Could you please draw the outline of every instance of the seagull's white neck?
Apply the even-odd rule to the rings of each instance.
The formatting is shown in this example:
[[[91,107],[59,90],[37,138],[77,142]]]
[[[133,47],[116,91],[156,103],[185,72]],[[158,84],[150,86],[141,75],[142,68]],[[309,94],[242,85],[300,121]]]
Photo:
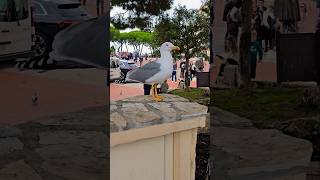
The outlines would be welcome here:
[[[162,50],[161,52],[160,50],[161,58],[161,59],[170,60],[172,61],[173,58],[171,52],[167,50]]]

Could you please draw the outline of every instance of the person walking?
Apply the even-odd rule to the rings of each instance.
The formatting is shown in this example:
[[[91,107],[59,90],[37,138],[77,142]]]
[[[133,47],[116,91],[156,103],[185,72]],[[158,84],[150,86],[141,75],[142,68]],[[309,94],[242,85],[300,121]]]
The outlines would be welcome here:
[[[151,87],[152,86],[148,84],[144,84],[144,95],[150,95]]]
[[[192,65],[192,70],[193,74],[192,74],[194,78],[196,76],[197,70],[198,69],[196,65],[195,64],[194,62]]]
[[[262,28],[261,23],[262,25],[262,19],[263,13],[260,7],[258,6],[256,10],[256,11],[253,21],[253,25],[254,29],[257,33],[257,40],[260,44],[261,47],[262,45],[263,35]]]
[[[141,57],[139,58],[140,68],[142,65],[143,61],[143,57]]]
[[[278,28],[277,20],[275,16],[274,15],[273,11],[273,7],[269,7],[268,12],[269,10],[268,15],[268,23],[270,27],[269,34],[270,32],[269,37],[269,49],[272,50],[273,50],[274,46],[275,46],[275,42],[276,32]]]
[[[269,21],[270,21],[270,19],[269,10],[265,7],[263,7],[263,13],[261,25],[262,31],[262,38],[265,42],[265,47],[264,49],[266,53],[269,50],[271,38],[271,31],[270,33],[271,29]]]
[[[227,47],[227,38],[229,34],[229,26],[228,15],[233,7],[234,7],[234,0],[226,0],[226,2],[224,8],[223,17],[223,21],[226,22],[226,27],[227,25],[225,36],[225,50]]]
[[[194,72],[193,74],[193,72],[192,65],[190,62],[189,67],[189,74],[188,72],[190,81],[192,81],[193,77]]]
[[[241,14],[241,10],[242,2],[241,0],[236,0],[234,5],[227,16],[227,20],[229,25],[228,28],[228,36],[234,36],[236,38],[236,42],[238,41],[239,31],[239,30],[241,23],[242,18]]]
[[[253,28],[252,32],[251,37],[252,42],[251,43],[250,54],[251,52],[251,63],[250,61],[251,68],[250,75],[252,79],[255,79],[256,77],[256,73],[257,59],[257,55],[259,55],[259,62],[263,61],[262,60],[263,54],[262,48],[260,44],[257,40],[257,33]]]
[[[180,64],[180,70],[181,70],[180,74],[180,78],[184,78],[185,68],[185,64],[186,63],[182,62]]]
[[[178,63],[174,62],[173,67],[172,75],[171,78],[172,76],[172,81],[175,81],[176,83],[177,79],[177,75],[176,77],[177,71],[177,64]]]
[[[217,55],[222,61],[222,62],[219,69],[218,75],[219,77],[223,77],[224,70],[227,65],[239,65],[238,49],[237,48],[235,41],[236,41],[235,38],[236,37],[230,36],[227,39],[227,52],[226,57],[224,57]]]

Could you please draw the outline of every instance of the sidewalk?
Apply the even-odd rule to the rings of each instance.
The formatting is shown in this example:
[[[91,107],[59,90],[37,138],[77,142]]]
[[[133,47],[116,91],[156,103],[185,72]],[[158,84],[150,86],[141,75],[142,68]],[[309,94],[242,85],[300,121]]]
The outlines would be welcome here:
[[[134,96],[142,95],[144,94],[143,85],[142,83],[133,83],[121,84],[111,83],[110,86],[110,98],[112,101],[117,100],[119,100]],[[177,64],[178,67],[177,72],[177,81],[175,82],[171,80],[171,78],[167,80],[169,87],[170,90],[179,88],[178,87],[180,74],[180,61],[178,61]],[[206,61],[205,60],[205,65],[204,72],[209,71],[209,63]],[[196,87],[196,77],[191,81],[191,86],[189,87]],[[142,64],[142,66],[149,62],[149,60],[145,61],[145,59]],[[116,76],[117,72],[113,70],[113,75]],[[137,65],[140,66],[139,60],[138,62],[137,60]]]
[[[53,116],[42,118],[37,122],[30,122],[21,124],[17,126],[0,126],[0,155],[1,159],[0,164],[0,179],[3,180],[68,180],[90,180],[107,179],[107,160],[108,154],[107,147],[107,136],[109,136],[108,127],[106,119],[106,105],[100,107],[90,108],[79,111],[55,115]]]
[[[288,136],[277,130],[271,129],[257,129],[253,127],[252,123],[249,119],[243,118],[224,110],[210,106],[211,119],[211,132],[210,130],[211,138],[210,153],[214,155],[210,158],[213,163],[213,170],[212,174],[214,179],[224,180],[249,179],[268,179],[272,180],[285,179],[305,179],[310,160],[312,153],[312,144],[308,141]]]
[[[79,70],[60,70],[43,73],[39,73],[30,71],[25,71],[21,72],[12,70],[0,70],[0,81],[2,82],[0,98],[1,99],[0,120],[0,124],[17,124],[35,120],[44,117],[60,113],[70,112],[80,110],[87,107],[101,106],[107,104],[108,100],[106,94],[106,85],[103,85],[103,72],[92,70],[77,69]],[[32,105],[32,97],[36,91],[38,95],[38,105]]]
[[[142,83],[133,83],[121,84],[111,83],[110,86],[110,98],[112,101],[124,99],[130,97],[141,95],[143,95],[144,94],[143,85]],[[176,82],[169,80],[168,81],[169,89],[177,89],[178,87],[178,81]],[[194,79],[191,83],[191,87],[196,87],[196,82],[195,77]]]

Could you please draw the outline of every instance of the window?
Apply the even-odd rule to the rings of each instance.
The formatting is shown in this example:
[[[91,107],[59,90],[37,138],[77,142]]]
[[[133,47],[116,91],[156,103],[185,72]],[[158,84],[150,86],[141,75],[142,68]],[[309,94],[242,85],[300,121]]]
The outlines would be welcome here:
[[[11,22],[20,20],[28,18],[29,12],[28,0],[1,0],[0,3],[0,21],[5,22]]]
[[[34,15],[47,15],[47,13],[43,6],[39,3],[34,3],[33,5]]]
[[[81,6],[79,5],[81,4],[63,4],[58,6],[59,11],[63,17],[75,18],[83,16],[87,16],[87,14],[84,9],[83,10]]]

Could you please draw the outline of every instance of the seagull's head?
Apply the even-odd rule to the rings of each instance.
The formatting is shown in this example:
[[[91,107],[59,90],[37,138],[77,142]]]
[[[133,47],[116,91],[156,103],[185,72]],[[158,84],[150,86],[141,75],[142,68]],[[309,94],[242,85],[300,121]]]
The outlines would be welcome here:
[[[164,52],[165,51],[169,51],[170,52],[175,50],[178,51],[181,49],[177,46],[176,46],[169,42],[166,42],[162,44],[160,48],[160,51]]]

